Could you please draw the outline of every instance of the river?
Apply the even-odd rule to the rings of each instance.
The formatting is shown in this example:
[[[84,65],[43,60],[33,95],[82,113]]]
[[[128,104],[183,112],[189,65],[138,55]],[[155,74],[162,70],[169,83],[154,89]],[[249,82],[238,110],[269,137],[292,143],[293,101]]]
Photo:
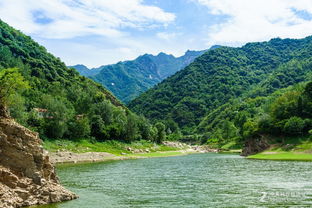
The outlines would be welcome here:
[[[196,154],[184,156],[117,161],[99,163],[63,166],[58,168],[58,174],[63,185],[79,195],[79,199],[63,203],[41,206],[35,208],[77,208],[144,207],[152,208],[157,207],[179,208],[188,207],[290,207],[312,207],[312,162],[272,161],[250,160],[237,155],[208,153],[206,154]]]

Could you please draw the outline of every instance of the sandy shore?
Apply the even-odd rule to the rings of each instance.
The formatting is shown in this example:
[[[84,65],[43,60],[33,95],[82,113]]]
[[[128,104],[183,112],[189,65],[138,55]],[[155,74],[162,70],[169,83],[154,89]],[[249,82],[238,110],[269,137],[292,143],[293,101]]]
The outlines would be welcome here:
[[[50,161],[55,164],[64,163],[75,163],[92,162],[96,162],[100,161],[122,159],[120,156],[117,156],[109,153],[103,152],[93,152],[79,153],[75,153],[68,151],[60,151],[56,152],[49,152]]]
[[[156,151],[157,155],[153,155],[149,153],[131,154],[127,154],[120,156],[105,152],[96,152],[76,153],[68,151],[49,152],[48,154],[50,158],[50,161],[55,164],[72,163],[82,163],[97,162],[115,160],[137,159],[139,158],[162,157],[174,156],[192,154],[196,153],[215,152],[219,152],[216,150],[201,148],[200,146],[196,146],[194,147],[182,150],[172,151],[161,152],[157,152]]]

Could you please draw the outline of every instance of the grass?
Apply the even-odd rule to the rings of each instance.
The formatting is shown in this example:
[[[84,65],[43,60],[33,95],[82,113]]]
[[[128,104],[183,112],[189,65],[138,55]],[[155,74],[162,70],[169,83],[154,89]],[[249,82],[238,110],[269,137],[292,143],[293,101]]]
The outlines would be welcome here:
[[[222,146],[221,149],[229,150],[234,149],[239,149],[237,143],[234,141],[232,141]]]
[[[252,159],[274,160],[279,160],[308,161],[312,161],[312,142],[311,138],[306,136],[307,137],[297,137],[279,138],[280,142],[280,143],[271,145],[271,148],[263,152],[253,155],[247,157],[247,158]]]
[[[221,146],[220,151],[221,149],[220,153],[241,153],[242,149],[241,150],[242,146],[235,141],[231,141],[231,142],[224,144],[226,145]]]
[[[246,157],[249,159],[253,159],[272,160],[280,160],[297,161],[312,161],[312,154],[307,153],[291,152],[278,152],[270,154],[268,152],[265,152],[261,153],[253,155]]]
[[[118,141],[110,140],[112,141],[98,142],[92,142],[88,140],[73,141],[65,140],[47,140],[43,142],[43,147],[47,150],[52,152],[61,151],[69,151],[77,153],[92,152],[106,152],[117,155],[122,155],[123,152],[129,154],[133,153],[128,148],[135,149],[139,149],[145,151],[147,150],[152,153],[162,151],[160,152],[167,151],[175,151],[179,150],[178,148],[170,147],[161,144],[157,144],[144,140],[137,141],[129,143],[126,143]],[[144,153],[147,154],[149,153]]]

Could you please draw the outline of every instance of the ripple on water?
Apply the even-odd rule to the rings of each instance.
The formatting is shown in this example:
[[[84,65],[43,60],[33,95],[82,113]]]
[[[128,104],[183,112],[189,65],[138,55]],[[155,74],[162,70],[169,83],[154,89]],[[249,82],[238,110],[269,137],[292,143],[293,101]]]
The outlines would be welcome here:
[[[132,160],[70,166],[57,168],[62,182],[66,187],[79,194],[80,199],[72,201],[53,205],[39,206],[43,208],[71,208],[75,207],[84,208],[123,207],[196,207],[295,207],[312,206],[312,163],[305,162],[248,160],[237,155],[207,153],[175,157]]]

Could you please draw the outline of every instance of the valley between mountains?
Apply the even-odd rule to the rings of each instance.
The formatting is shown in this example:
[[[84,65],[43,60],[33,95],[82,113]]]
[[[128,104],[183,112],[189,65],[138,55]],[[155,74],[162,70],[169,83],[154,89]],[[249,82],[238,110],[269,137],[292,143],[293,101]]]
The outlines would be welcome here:
[[[114,166],[117,179],[122,182],[129,175],[140,185],[137,175],[143,178],[149,174],[143,167],[149,167],[151,171],[149,182],[156,182],[147,186],[150,196],[162,189],[154,184],[167,185],[168,197],[176,184],[180,187],[178,194],[184,195],[183,186],[174,176],[190,179],[186,172],[197,174],[195,182],[202,190],[207,191],[199,181],[204,179],[210,186],[213,179],[217,193],[210,193],[209,197],[222,194],[242,193],[231,186],[231,193],[227,193],[222,185],[230,187],[231,182],[221,183],[215,175],[228,175],[233,168],[238,174],[228,177],[242,182],[241,174],[247,174],[251,178],[257,174],[256,166],[275,163],[266,160],[285,160],[289,166],[279,162],[280,166],[273,170],[280,173],[286,170],[293,175],[296,167],[308,175],[310,163],[304,164],[298,161],[312,161],[312,36],[300,39],[286,39],[276,38],[262,42],[252,42],[240,47],[215,46],[203,51],[187,51],[183,56],[177,57],[163,53],[156,55],[145,54],[131,61],[125,61],[90,69],[82,65],[68,66],[31,38],[0,20],[0,207],[9,208],[45,204],[75,199],[79,196],[64,188],[56,174],[54,164],[59,163],[99,162],[111,161],[112,166],[102,167],[103,163],[84,169],[87,165],[81,165],[83,172],[74,170],[75,175],[70,175],[70,167],[63,172],[66,188],[77,190],[83,197],[74,203],[82,203],[88,189],[81,189],[82,185],[72,179],[90,171],[98,181],[96,170]],[[134,194],[126,187],[121,188],[115,183],[116,195],[105,196],[112,207],[120,205],[126,206],[128,198],[123,197]],[[158,205],[155,201],[144,198],[144,192],[132,203]],[[167,201],[162,194],[163,206],[168,202],[178,206],[181,201],[175,199]],[[95,196],[96,201],[102,199],[101,191],[94,193],[90,190],[90,196]],[[248,204],[250,199],[259,198],[254,192],[243,201]],[[115,163],[111,160],[139,159],[146,158],[140,162],[134,160]],[[301,175],[294,187],[299,190],[300,179],[307,180],[305,175]],[[195,166],[201,161],[210,179],[202,172],[201,165]],[[254,175],[241,172],[247,166]],[[263,159],[260,161],[248,160],[237,155],[239,154],[250,159]],[[203,205],[205,200],[199,199],[198,206]],[[254,181],[247,181],[250,186],[255,187]],[[190,206],[193,200],[183,201]],[[163,178],[158,178],[159,173],[164,173]],[[192,153],[208,153],[199,156]],[[283,179],[274,177],[268,179],[277,180]],[[192,187],[188,180],[185,186]],[[275,205],[274,201],[264,205]],[[309,182],[306,190],[311,191]],[[240,168],[234,168],[235,161]],[[299,203],[297,197],[292,203]],[[261,184],[261,189],[265,189],[265,184]],[[309,194],[303,193],[307,199]],[[213,198],[209,202],[213,206]],[[166,178],[166,172],[171,177]],[[272,189],[276,188],[272,182]]]

